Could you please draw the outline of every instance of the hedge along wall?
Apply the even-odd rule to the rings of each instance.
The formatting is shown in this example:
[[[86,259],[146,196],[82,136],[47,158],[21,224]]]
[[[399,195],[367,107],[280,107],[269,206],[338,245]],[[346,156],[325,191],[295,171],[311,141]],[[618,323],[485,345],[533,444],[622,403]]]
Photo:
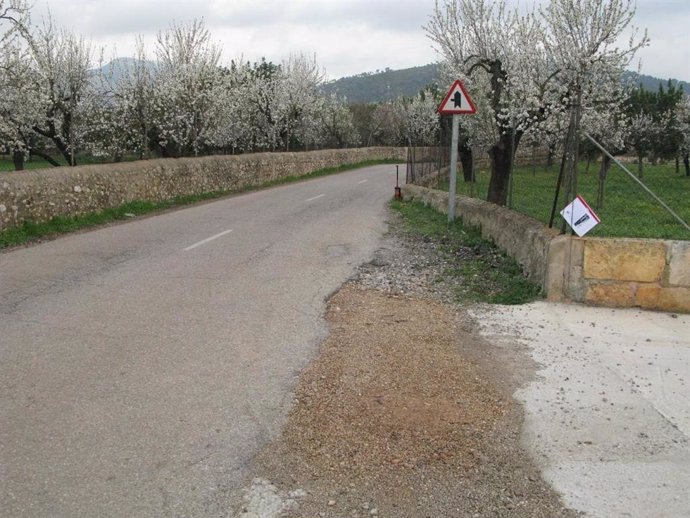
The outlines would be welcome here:
[[[259,185],[291,176],[302,176],[320,169],[381,159],[406,160],[406,148],[376,147],[368,148],[329,150],[295,153],[269,153],[193,158],[163,159],[15,172],[0,174],[0,231],[20,225],[25,221],[44,222],[56,216],[74,216],[93,212],[137,200],[158,202],[181,196],[200,194],[217,191],[232,191]]]

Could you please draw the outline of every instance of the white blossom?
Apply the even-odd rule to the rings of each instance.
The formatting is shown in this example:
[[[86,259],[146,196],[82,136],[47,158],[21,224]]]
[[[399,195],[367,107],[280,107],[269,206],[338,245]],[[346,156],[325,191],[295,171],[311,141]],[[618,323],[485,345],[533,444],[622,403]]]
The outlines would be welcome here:
[[[553,136],[555,131],[562,131],[565,114],[574,107],[603,111],[603,104],[611,115],[620,109],[619,81],[622,71],[637,49],[646,44],[646,35],[632,41],[622,50],[615,43],[629,25],[634,12],[630,3],[622,0],[552,0],[542,9],[533,9],[524,14],[509,8],[506,0],[493,2],[486,0],[437,0],[435,10],[426,28],[428,35],[441,55],[446,79],[457,78],[465,82],[478,107],[478,120],[469,124],[474,142],[486,143],[492,160],[492,174],[489,190],[489,201],[505,204],[513,155],[523,135],[528,131],[533,139],[540,135]],[[581,123],[595,125],[595,118],[584,115]],[[616,102],[606,102],[607,97],[613,97]]]

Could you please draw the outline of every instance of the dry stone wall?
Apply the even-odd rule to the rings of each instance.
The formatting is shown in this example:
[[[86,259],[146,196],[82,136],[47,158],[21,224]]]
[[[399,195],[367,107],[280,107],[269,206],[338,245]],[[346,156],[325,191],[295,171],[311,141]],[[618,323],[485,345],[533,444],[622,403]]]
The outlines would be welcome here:
[[[493,241],[518,261],[532,280],[541,285],[549,300],[579,302],[610,307],[640,307],[646,309],[690,313],[690,241],[670,241],[646,239],[597,238],[580,238],[563,235],[524,215],[482,200],[457,196],[457,213],[464,223],[481,228],[482,235]],[[405,185],[402,189],[403,199],[420,201],[447,214],[448,193],[413,185]]]
[[[320,169],[379,159],[393,159],[405,162],[407,148],[377,147],[292,153],[265,153],[230,156],[215,156],[196,158],[160,159],[110,164],[15,172],[0,174],[0,231],[20,225],[25,221],[44,222],[56,216],[74,216],[118,206],[130,201],[143,200],[156,202],[183,196],[218,191],[230,191],[259,185],[291,176],[302,176]]]

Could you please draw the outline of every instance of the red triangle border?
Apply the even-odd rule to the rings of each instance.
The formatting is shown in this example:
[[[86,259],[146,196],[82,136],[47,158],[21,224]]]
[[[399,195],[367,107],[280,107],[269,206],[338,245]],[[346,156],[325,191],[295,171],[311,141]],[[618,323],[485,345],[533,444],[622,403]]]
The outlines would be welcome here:
[[[477,108],[461,80],[456,80],[451,87],[437,110],[439,114],[444,115],[467,114],[476,114]],[[457,87],[459,87],[470,105],[470,109],[442,110],[442,107],[446,105],[446,104]]]

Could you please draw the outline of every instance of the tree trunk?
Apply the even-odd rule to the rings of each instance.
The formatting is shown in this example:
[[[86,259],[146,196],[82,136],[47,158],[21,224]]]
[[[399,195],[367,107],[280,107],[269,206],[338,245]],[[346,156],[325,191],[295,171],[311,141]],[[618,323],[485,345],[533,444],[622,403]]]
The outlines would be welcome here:
[[[638,155],[638,178],[642,179],[644,171],[643,170],[643,157],[640,155]]]
[[[683,157],[683,161],[685,168],[686,176],[690,177],[690,154],[685,154]]]
[[[491,175],[488,192],[487,201],[494,203],[498,205],[505,206],[507,202],[512,162],[514,150],[513,145],[517,149],[521,135],[520,131],[513,137],[512,132],[508,129],[490,149],[489,153],[491,161]]]
[[[677,175],[680,173],[680,163],[679,165],[680,160],[678,155],[676,155],[675,160],[675,171]]]
[[[605,184],[607,177],[608,172],[610,168],[611,163],[611,159],[606,155],[602,156],[601,166],[599,174],[599,178],[596,209],[601,210],[604,205],[604,198]]]
[[[547,169],[551,170],[554,164],[555,150],[555,146],[553,145],[549,145],[548,148],[546,164]]]
[[[463,177],[465,182],[474,182],[475,180],[474,176],[473,157],[473,152],[471,148],[466,141],[459,147],[459,156],[461,163],[463,171]]]
[[[55,145],[67,162],[67,165],[76,166],[77,164],[73,154],[70,150],[68,145],[62,140],[61,136],[57,134],[54,123],[50,121],[48,130],[44,130],[36,125],[32,127],[35,132],[51,140]],[[58,165],[60,164],[54,163],[52,165]]]
[[[56,160],[46,153],[39,151],[35,150],[31,150],[31,154],[39,157],[42,158],[55,167],[60,167],[60,165]]]
[[[24,152],[18,148],[13,148],[13,160],[15,171],[20,171],[24,170]]]

